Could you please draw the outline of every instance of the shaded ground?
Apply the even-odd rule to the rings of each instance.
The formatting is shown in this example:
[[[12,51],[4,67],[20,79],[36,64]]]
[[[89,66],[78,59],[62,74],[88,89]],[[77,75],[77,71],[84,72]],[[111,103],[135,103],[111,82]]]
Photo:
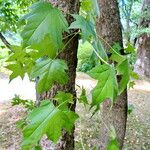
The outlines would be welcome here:
[[[133,105],[134,109],[132,113],[128,116],[127,130],[126,135],[124,150],[150,150],[150,94],[150,83],[145,81],[136,81],[137,84],[134,89],[128,91],[129,103]],[[8,102],[0,100],[0,150],[18,150],[19,148],[19,144],[21,140],[21,137],[18,130],[16,127],[15,122],[17,121],[25,115],[25,109],[21,107],[17,106],[13,107]],[[76,126],[76,150],[83,150],[83,146],[85,150],[91,150],[99,141],[98,142],[98,137],[100,133],[99,131],[99,127],[101,122],[100,117],[100,113],[99,113],[92,118],[90,118],[91,114],[88,114],[88,113],[85,108],[78,104],[77,108],[77,112],[80,112],[81,116],[81,120],[79,120]],[[82,86],[83,85],[88,91],[88,97],[90,98],[89,90],[94,86],[95,82],[95,81],[92,80],[87,76],[83,74],[78,74],[77,82],[76,82],[78,86]],[[34,88],[34,84],[33,86],[32,84],[30,88]],[[31,97],[34,93],[34,90],[31,94]],[[21,84],[18,88],[22,88]],[[1,98],[1,94],[0,92],[0,96]],[[0,87],[1,89],[1,84]]]

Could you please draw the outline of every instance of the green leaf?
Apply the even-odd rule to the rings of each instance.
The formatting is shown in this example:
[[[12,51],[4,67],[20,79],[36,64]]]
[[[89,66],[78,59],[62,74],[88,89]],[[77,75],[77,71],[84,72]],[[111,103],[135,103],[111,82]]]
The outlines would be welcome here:
[[[93,6],[91,5],[93,5],[91,0],[81,0],[81,4],[80,9],[86,12],[91,12],[93,8]]]
[[[91,0],[93,4],[93,10],[95,15],[99,17],[100,16],[100,12],[98,2],[98,0]]]
[[[72,129],[74,126],[74,124],[75,120],[79,118],[79,116],[75,113],[72,111],[71,111],[67,110],[69,111],[64,111],[64,115],[65,114],[63,117],[65,121],[64,127],[70,134],[72,130]]]
[[[128,107],[128,114],[131,114],[135,108],[133,104],[129,104]]]
[[[20,77],[23,78],[25,74],[26,73],[30,74],[33,66],[34,66],[35,61],[37,58],[37,51],[28,49],[23,49],[22,46],[18,46],[15,45],[11,46],[11,47],[13,51],[10,55],[10,57],[5,61],[8,62],[9,62],[10,66],[9,64],[6,68],[10,69],[13,72],[10,77],[10,81],[18,76],[22,76]]]
[[[101,103],[108,98],[112,99],[110,100],[115,100],[116,97],[118,92],[118,86],[116,77],[115,70],[113,66],[104,64],[105,65],[98,65],[94,68],[88,73],[91,77],[97,80],[98,80],[98,82],[96,86],[92,91],[92,106],[97,105]]]
[[[71,24],[69,28],[70,29],[81,29],[82,33],[81,33],[83,41],[85,42],[87,39],[87,42],[90,38],[95,37],[96,37],[96,34],[94,28],[95,30],[94,25],[91,21],[90,21],[84,18],[83,16],[79,15],[71,15],[76,19],[74,20],[77,20],[72,23]]]
[[[130,76],[134,79],[138,80],[139,79],[139,75],[137,73],[132,70],[130,72]]]
[[[102,58],[106,61],[108,61],[108,57],[106,52],[104,48],[103,47],[102,43],[98,40],[97,42],[96,40],[92,43],[93,47],[101,57]]]
[[[79,8],[86,12],[88,12],[92,11],[92,7],[93,9],[92,5],[92,1],[90,0],[81,0],[81,8]]]
[[[13,63],[15,64],[11,64],[5,67],[13,72],[12,73],[9,77],[10,81],[11,81],[18,76],[20,76],[23,80],[25,73],[25,71],[22,65],[20,64],[22,63]]]
[[[42,150],[41,146],[39,145],[35,146],[35,149],[33,150]]]
[[[110,141],[106,149],[107,150],[119,150],[119,145],[117,140],[115,139],[114,139]]]
[[[135,88],[133,87],[137,84],[133,81],[130,81],[128,85],[129,90],[131,88]]]
[[[127,46],[125,49],[126,54],[127,53],[131,53],[135,52],[135,48],[131,43],[127,43],[126,47]]]
[[[86,90],[82,87],[81,96],[80,94],[79,100],[78,98],[79,103],[83,103],[84,105],[88,104],[88,102],[86,94]]]
[[[110,126],[110,139],[108,144],[106,148],[106,150],[119,150],[119,144],[116,137],[116,132],[114,127],[112,126]]]
[[[35,66],[34,66],[31,74],[31,78],[34,78],[39,77],[39,81],[37,85],[37,90],[40,94],[41,93],[45,91],[48,91],[52,86],[53,83],[56,82],[60,84],[64,84],[67,83],[68,79],[68,76],[66,72],[64,71],[68,69],[68,68],[66,64],[63,60],[57,59],[51,60],[53,59],[48,58],[40,60],[39,60]]]
[[[22,35],[23,41],[23,45],[24,47],[31,46],[31,48],[35,49],[40,50],[43,55],[48,55],[52,58],[55,57],[57,52],[61,49],[63,44],[62,41],[62,33],[65,31],[67,31],[68,24],[65,18],[59,9],[55,8],[48,2],[38,2],[32,6],[31,9],[32,9],[30,13],[22,18],[27,20],[27,24],[25,26],[23,31],[21,35]]]
[[[130,79],[130,66],[127,58],[125,59],[121,62],[118,64],[116,68],[117,68],[118,75],[121,75],[121,81],[119,83],[119,94],[121,94],[124,90],[124,88],[125,90]]]
[[[18,62],[22,62],[22,61],[26,55],[25,49],[24,51],[22,48],[22,46],[20,46],[12,45],[11,48],[13,51],[13,53],[11,53],[9,59],[8,57],[7,62],[18,61]]]
[[[81,0],[80,3],[81,3],[80,10],[83,11],[85,12],[83,13],[92,14],[90,15],[94,16],[92,15],[99,16],[99,14],[100,14],[98,5],[97,0]]]
[[[66,110],[68,110],[68,103],[73,103],[73,95],[69,93],[61,92],[63,91],[58,91],[56,96],[54,98],[58,103],[59,104],[65,103],[62,105],[61,104],[61,108],[60,106],[59,109]]]
[[[110,51],[112,54],[110,58],[111,60],[117,62],[117,63],[121,62],[126,58],[124,56],[120,54],[121,46],[117,43],[115,43],[111,49],[110,50]]]
[[[48,138],[54,142],[57,142],[59,138],[61,135],[62,129],[64,128],[68,131],[70,131],[71,127],[73,127],[74,121],[78,118],[74,116],[78,116],[73,112],[69,111],[66,112],[59,110],[59,106],[57,107],[54,106],[53,103],[48,100],[43,100],[40,107],[36,108],[28,115],[27,120],[28,125],[23,129],[23,141],[21,145],[22,149],[24,149],[29,150],[37,145],[37,143],[42,137],[45,133],[48,137]],[[66,119],[67,117],[67,120],[64,120],[64,118]],[[69,121],[69,125],[68,123]]]

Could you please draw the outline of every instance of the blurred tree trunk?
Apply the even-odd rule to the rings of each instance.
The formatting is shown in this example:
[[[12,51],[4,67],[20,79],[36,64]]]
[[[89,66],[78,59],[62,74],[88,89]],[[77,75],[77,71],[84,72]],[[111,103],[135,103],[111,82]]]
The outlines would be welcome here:
[[[67,43],[72,37],[72,39],[63,52],[62,51],[58,57],[59,58],[65,60],[69,68],[68,73],[69,77],[69,81],[67,84],[63,85],[59,85],[55,84],[51,90],[46,92],[45,93],[41,95],[37,94],[37,101],[39,104],[39,100],[46,99],[48,99],[56,95],[57,91],[63,91],[68,92],[73,94],[74,98],[74,104],[71,105],[70,109],[73,111],[75,111],[76,103],[76,99],[75,80],[76,76],[77,58],[78,40],[78,36],[77,34],[74,38],[73,35],[65,39],[64,43]],[[70,24],[73,20],[73,18],[69,15],[67,14],[76,14],[74,13],[78,14],[79,10],[79,0],[47,0],[50,2],[56,7],[58,7],[63,11],[64,15],[66,15],[67,20],[69,23]],[[73,129],[71,134],[70,134],[65,131],[63,131],[63,134],[61,138],[57,144],[51,149],[56,150],[74,150],[74,129]],[[71,31],[72,33],[76,31]]]
[[[145,77],[149,79],[150,77],[150,34],[146,33],[144,33],[138,37],[137,44],[138,49],[137,50],[137,60],[135,66],[135,70],[141,77]],[[143,0],[142,13],[146,15],[142,15],[142,18],[140,19],[139,26],[141,28],[150,28],[150,0]]]
[[[127,91],[125,90],[117,99],[111,110],[110,109],[110,100],[106,100],[103,105],[102,112],[102,123],[100,139],[100,150],[104,150],[109,141],[109,135],[110,133],[108,128],[113,125],[116,131],[117,135],[117,139],[119,143],[120,149],[122,149],[125,135],[126,128],[127,112]],[[105,49],[108,50],[111,48],[107,45],[109,45],[113,46],[117,42],[121,47],[120,51],[122,55],[123,53],[124,55],[123,46],[122,34],[121,25],[118,4],[117,0],[99,0],[100,12],[100,17],[97,22],[97,31],[99,35],[103,40],[102,41]],[[118,83],[119,81],[119,76],[118,78]]]

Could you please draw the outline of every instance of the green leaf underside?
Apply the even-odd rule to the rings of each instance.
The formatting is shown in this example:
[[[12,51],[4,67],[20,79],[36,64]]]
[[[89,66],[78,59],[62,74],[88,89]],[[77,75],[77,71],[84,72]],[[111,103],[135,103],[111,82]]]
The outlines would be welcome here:
[[[89,40],[91,37],[95,37],[96,35],[94,28],[94,24],[90,21],[86,19],[82,16],[78,15],[71,15],[75,18],[76,22],[75,20],[70,26],[69,29],[81,29],[82,33],[82,37],[83,41]]]
[[[119,94],[120,94],[125,90],[130,79],[130,68],[127,57],[126,59],[125,59],[117,65],[117,68],[116,66],[119,75],[121,75],[121,81],[119,83]]]
[[[60,136],[61,136],[61,132],[63,128],[70,132],[72,127],[73,127],[74,122],[78,117],[78,115],[73,112],[69,111],[67,111],[67,113],[64,111],[59,110],[57,106],[56,108],[51,101],[47,100],[42,101],[42,102],[40,107],[36,108],[29,114],[27,118],[28,124],[24,129],[23,132],[23,141],[21,145],[23,150],[24,149],[29,150],[33,147],[34,147],[44,134],[46,134],[50,140],[54,141],[52,142],[57,142]]]
[[[34,67],[31,74],[31,78],[34,78],[39,77],[39,81],[37,85],[37,90],[40,94],[41,93],[45,91],[48,91],[52,86],[54,82],[56,82],[60,84],[64,84],[67,83],[68,79],[68,76],[66,72],[64,71],[67,70],[68,70],[68,68],[66,64],[63,60],[57,59],[51,60],[53,59],[47,58],[45,59],[39,60],[37,63]]]
[[[108,98],[112,100],[115,100],[116,97],[118,92],[118,86],[116,77],[115,72],[115,70],[113,66],[104,64],[105,65],[99,65],[92,69],[89,73],[90,76],[95,79],[99,81],[98,82],[96,86],[92,91],[92,106],[97,105],[101,103]]]
[[[43,55],[48,55],[52,58],[56,56],[57,52],[61,49],[63,44],[62,41],[62,33],[65,31],[67,31],[68,25],[68,24],[65,18],[59,9],[53,7],[50,3],[46,2],[38,2],[31,7],[31,12],[22,18],[27,20],[27,24],[25,26],[23,31],[21,35],[23,39],[23,46],[26,47],[30,46],[31,48],[36,49],[42,51]]]

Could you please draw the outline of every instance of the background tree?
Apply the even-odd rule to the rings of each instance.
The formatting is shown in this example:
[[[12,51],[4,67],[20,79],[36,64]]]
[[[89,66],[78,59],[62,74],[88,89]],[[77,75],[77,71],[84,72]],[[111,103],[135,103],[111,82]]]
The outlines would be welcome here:
[[[141,13],[143,14],[140,19],[139,23],[139,27],[137,28],[141,29],[145,29],[143,33],[140,34],[140,36],[138,36],[137,45],[138,49],[137,50],[137,60],[135,65],[135,69],[136,71],[140,76],[149,78],[150,76],[150,37],[149,32],[146,32],[146,28],[148,31],[150,27],[150,0],[143,0],[142,12]]]
[[[117,43],[121,46],[119,50],[121,54],[124,54],[123,46],[121,25],[119,11],[118,4],[117,0],[99,0],[100,12],[100,18],[98,19],[97,26],[97,31],[103,42],[104,47],[109,53],[110,47],[110,46],[113,47],[115,43]],[[120,149],[122,149],[125,135],[126,128],[127,112],[127,91],[125,90],[117,99],[111,109],[110,106],[110,101],[108,100],[103,104],[102,113],[102,119],[103,125],[101,130],[100,145],[100,150],[105,149],[109,141],[109,134],[110,134],[109,130],[111,126],[112,125],[113,125],[116,131],[117,135],[117,141],[118,139]],[[120,82],[119,76],[118,78],[118,82]],[[108,128],[105,127],[108,126]]]

